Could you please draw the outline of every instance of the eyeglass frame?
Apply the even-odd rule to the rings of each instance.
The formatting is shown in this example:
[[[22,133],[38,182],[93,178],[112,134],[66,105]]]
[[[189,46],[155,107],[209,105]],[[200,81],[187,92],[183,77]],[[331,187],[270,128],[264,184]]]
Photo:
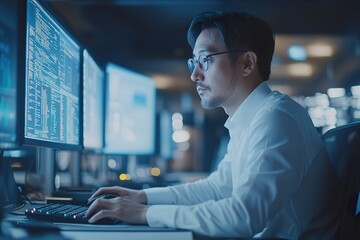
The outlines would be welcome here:
[[[205,72],[206,71],[209,69],[209,65],[208,60],[209,62],[209,57],[222,54],[228,53],[239,52],[244,53],[250,50],[240,49],[233,49],[235,50],[231,50],[220,52],[214,53],[207,55],[204,53],[200,54],[197,59],[197,60],[193,58],[189,58],[187,62],[188,68],[191,75],[194,71],[196,66],[195,67],[195,63],[199,64],[200,69]],[[203,62],[205,63],[205,62],[207,63],[206,68],[202,65],[204,64],[199,62],[201,56],[205,56],[204,60],[207,60]]]

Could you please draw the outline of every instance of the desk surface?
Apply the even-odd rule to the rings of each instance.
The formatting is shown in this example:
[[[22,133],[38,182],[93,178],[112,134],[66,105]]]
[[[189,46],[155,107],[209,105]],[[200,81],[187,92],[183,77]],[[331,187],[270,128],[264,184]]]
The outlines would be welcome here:
[[[136,240],[140,239],[145,240],[161,239],[182,240],[193,240],[193,235],[191,231],[180,230],[168,228],[153,228],[148,226],[126,225],[122,224],[116,225],[104,225],[82,224],[53,223],[52,226],[60,229],[61,235],[70,239],[77,240],[84,239],[88,240],[121,239],[132,240],[132,239]],[[11,215],[6,217],[6,220],[10,222],[17,222],[22,223],[18,225],[26,224],[27,220],[25,216],[19,215]],[[12,231],[16,237],[17,231],[23,231],[23,229],[18,229],[16,226]],[[48,222],[43,224],[44,231],[49,226]],[[40,228],[42,227],[41,223],[37,222],[37,224],[40,224]],[[39,225],[35,227],[39,228]]]
[[[147,226],[126,225],[122,224],[116,225],[103,225],[81,224],[68,224],[56,223],[55,225],[60,228],[63,236],[68,237],[75,240],[79,239],[85,239],[89,240],[92,239],[96,240],[104,238],[113,239],[120,239],[118,238],[129,240],[136,239],[136,240],[140,239],[144,240],[149,239],[160,239],[183,240],[193,240],[192,232],[188,231],[166,228],[154,228]]]
[[[116,232],[100,231],[94,231],[90,232],[86,231],[61,231],[61,234],[65,237],[76,240],[81,240],[85,239],[88,240],[111,239],[113,239],[140,240],[138,239],[145,240],[163,239],[176,240],[192,240],[193,238],[192,233],[184,231],[180,232],[175,231],[173,232],[153,231],[155,232],[141,232],[137,231],[133,232],[129,231],[122,232],[120,231]]]

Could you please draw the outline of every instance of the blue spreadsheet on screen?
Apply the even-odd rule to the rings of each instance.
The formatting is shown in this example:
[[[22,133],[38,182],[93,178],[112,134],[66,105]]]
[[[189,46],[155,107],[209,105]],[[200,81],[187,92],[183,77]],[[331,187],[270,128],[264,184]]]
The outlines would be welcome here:
[[[26,39],[25,108],[25,127],[24,132],[25,142],[30,144],[38,141],[42,141],[50,146],[59,146],[62,144],[78,146],[80,142],[80,73],[81,69],[80,64],[80,46],[55,18],[38,2],[33,0],[27,0]]]

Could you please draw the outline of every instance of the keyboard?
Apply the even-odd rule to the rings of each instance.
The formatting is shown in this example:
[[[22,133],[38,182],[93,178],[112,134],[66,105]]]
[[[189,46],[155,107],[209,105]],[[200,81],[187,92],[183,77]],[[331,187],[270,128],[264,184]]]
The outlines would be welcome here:
[[[55,203],[48,203],[38,207],[32,208],[25,210],[25,215],[30,219],[42,220],[54,222],[73,223],[88,224],[88,219],[85,215],[88,207],[83,205]],[[109,218],[105,218],[100,220],[95,224],[114,224],[119,222],[115,219]]]

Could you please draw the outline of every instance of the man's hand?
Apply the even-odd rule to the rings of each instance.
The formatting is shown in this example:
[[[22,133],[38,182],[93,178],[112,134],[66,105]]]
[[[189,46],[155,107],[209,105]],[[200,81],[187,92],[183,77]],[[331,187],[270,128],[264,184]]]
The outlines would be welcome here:
[[[103,218],[113,218],[133,224],[147,224],[146,216],[146,212],[149,206],[134,201],[129,198],[131,197],[126,196],[124,197],[117,197],[110,199],[106,199],[100,198],[94,201],[89,208],[86,214],[86,217],[92,217],[89,219],[89,223],[93,223]]]
[[[103,187],[98,189],[88,200],[90,202],[96,197],[101,195],[108,194],[116,195],[120,197],[125,197],[130,200],[134,202],[143,204],[147,204],[147,198],[145,192],[141,190],[135,190],[117,186],[112,186],[114,187]]]

